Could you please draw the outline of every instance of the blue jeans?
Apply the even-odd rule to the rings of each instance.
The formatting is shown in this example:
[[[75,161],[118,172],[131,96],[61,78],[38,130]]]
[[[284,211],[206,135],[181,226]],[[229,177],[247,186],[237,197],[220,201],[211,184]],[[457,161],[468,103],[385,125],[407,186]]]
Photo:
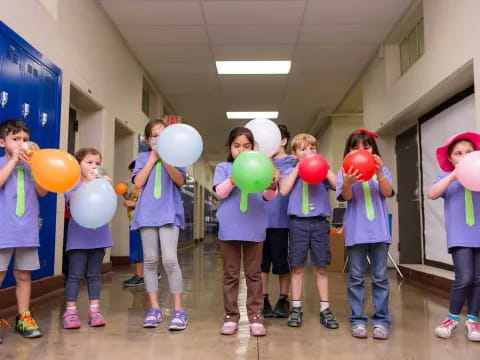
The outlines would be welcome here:
[[[375,312],[371,318],[372,325],[382,325],[389,328],[391,324],[391,319],[388,308],[389,296],[389,287],[387,269],[387,261],[389,244],[385,243],[373,243],[369,244],[359,244],[348,247],[349,267],[348,298],[352,313],[349,319],[352,326],[359,325],[366,325],[369,317],[363,313],[365,293],[365,277],[367,261],[367,255],[371,262],[372,298]]]
[[[449,250],[451,251],[454,265],[455,277],[451,290],[450,302],[450,306],[449,310],[451,314],[459,315],[466,300],[468,303],[468,314],[471,315],[478,316],[480,305],[480,248],[455,247]]]

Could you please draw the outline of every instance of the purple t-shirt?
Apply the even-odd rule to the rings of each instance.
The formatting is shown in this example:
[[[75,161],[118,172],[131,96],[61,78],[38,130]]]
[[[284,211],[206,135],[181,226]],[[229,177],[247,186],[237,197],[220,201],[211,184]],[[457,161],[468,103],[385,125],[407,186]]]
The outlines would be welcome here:
[[[263,198],[263,193],[253,194],[248,194],[248,208],[246,212],[240,211],[240,200],[241,190],[235,186],[227,198],[220,200],[219,206],[217,212],[217,218],[219,222],[219,232],[218,236],[220,240],[233,240],[259,242],[264,241],[266,236],[266,230],[268,223],[268,216]],[[217,165],[214,175],[213,183],[213,187],[225,181],[231,174],[232,163],[228,162],[224,162]]]
[[[386,205],[385,198],[381,193],[378,181],[376,175],[368,181],[375,216],[373,220],[368,220],[363,187],[362,183],[352,183],[352,199],[348,201],[348,205],[344,217],[344,232],[345,246],[351,246],[359,244],[372,243],[391,243],[391,238],[389,230],[388,209]],[[341,169],[337,176],[336,195],[338,201],[345,201],[341,195],[343,180],[343,173]],[[390,171],[385,166],[382,169],[387,181],[392,185],[392,179]],[[393,190],[391,196],[395,196]]]
[[[180,188],[173,181],[163,165],[161,168],[161,193],[159,198],[155,199],[154,195],[155,175],[156,164],[151,171],[137,201],[134,215],[130,229],[137,230],[142,227],[160,227],[168,224],[172,224],[182,229],[184,228],[184,210],[181,198]],[[150,151],[140,153],[137,157],[132,175],[134,176],[142,170],[150,156]],[[182,173],[185,178],[186,175],[186,168],[175,168]]]
[[[289,200],[289,196],[282,196],[278,194],[273,200],[265,202],[265,204],[268,214],[268,228],[289,228],[289,218],[287,214],[288,204]],[[283,177],[284,172],[296,164],[296,159],[292,156],[286,156],[282,158],[273,159],[274,164],[279,170]]]
[[[30,168],[21,162],[18,162],[15,168],[5,183],[0,189],[0,248],[33,247],[39,247],[39,202]],[[17,191],[17,169],[20,165],[24,170],[25,208],[24,214],[20,217],[16,215]],[[10,161],[5,157],[0,157],[0,168],[2,168]]]
[[[473,226],[466,225],[465,194],[464,187],[456,180],[450,184],[442,195],[444,202],[444,217],[447,239],[447,245],[448,249],[455,247],[480,247],[480,192],[471,191],[475,221]],[[449,172],[444,172],[436,177],[433,183],[434,184],[449,175]]]
[[[314,184],[308,184],[308,196],[309,212],[305,215],[302,210],[303,184],[303,180],[298,176],[290,193],[287,214],[299,217],[309,217],[320,216],[329,217],[331,214],[331,207],[328,192],[331,188],[326,178],[322,183]],[[295,167],[291,167],[283,173],[281,182],[285,181],[288,176],[290,175],[294,168]]]
[[[103,248],[108,248],[113,246],[113,242],[109,226],[110,225],[106,224],[96,229],[85,228],[77,223],[76,222],[73,217],[70,217],[68,226],[67,237],[66,251],[73,250],[81,250]],[[64,193],[65,199],[67,203],[71,201],[72,193],[74,198],[75,196],[74,192],[80,188],[84,183],[80,180],[72,189]]]

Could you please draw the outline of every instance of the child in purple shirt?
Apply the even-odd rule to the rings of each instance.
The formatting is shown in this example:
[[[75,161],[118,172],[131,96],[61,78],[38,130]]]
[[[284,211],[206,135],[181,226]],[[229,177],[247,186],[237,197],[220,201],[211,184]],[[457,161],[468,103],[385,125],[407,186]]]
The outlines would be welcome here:
[[[237,127],[231,130],[227,144],[228,154],[227,162],[219,163],[215,170],[213,182],[213,189],[221,199],[217,213],[219,224],[219,232],[220,246],[223,262],[223,296],[225,312],[223,325],[220,331],[222,335],[233,335],[238,329],[238,323],[240,316],[238,305],[238,293],[240,273],[240,264],[243,250],[243,264],[247,286],[247,294],[246,305],[251,334],[255,336],[265,336],[266,332],[263,322],[262,310],[263,306],[262,291],[262,282],[260,268],[262,257],[262,249],[268,223],[268,215],[264,205],[265,200],[272,200],[276,194],[276,180],[274,179],[269,189],[259,194],[248,194],[248,209],[245,213],[240,210],[240,202],[241,190],[235,186],[231,171],[234,159],[244,151],[249,151],[253,149],[254,139],[250,130],[243,127]]]
[[[468,132],[455,135],[447,140],[445,144],[437,149],[436,154],[439,165],[444,172],[435,179],[427,194],[428,198],[433,200],[442,197],[444,201],[444,213],[448,250],[452,255],[455,277],[451,290],[449,312],[446,317],[435,329],[435,335],[445,339],[451,337],[460,320],[460,316],[464,303],[468,302],[468,310],[465,324],[468,339],[472,341],[480,341],[480,324],[478,316],[480,308],[480,192],[469,190],[463,187],[457,179],[455,167],[467,154],[480,149],[480,134]]]
[[[330,308],[328,285],[328,277],[326,269],[331,257],[329,241],[330,225],[327,219],[331,213],[328,191],[335,189],[336,177],[330,169],[325,180],[317,184],[308,184],[299,177],[299,163],[282,173],[282,181],[280,187],[280,193],[284,196],[290,194],[287,212],[290,218],[289,231],[290,235],[289,250],[290,264],[292,268],[291,280],[292,296],[292,310],[288,316],[287,325],[291,327],[302,327],[303,310],[301,302],[304,271],[307,257],[310,250],[310,256],[315,269],[317,290],[320,298],[320,323],[328,329],[338,329],[338,324],[333,313]],[[317,153],[317,139],[309,134],[297,134],[292,140],[292,154],[299,160],[308,155]]]
[[[156,328],[162,319],[162,313],[159,306],[158,297],[158,272],[159,250],[161,246],[162,258],[162,263],[167,276],[174,309],[168,330],[176,331],[185,329],[187,325],[187,315],[183,308],[182,296],[183,292],[183,276],[178,262],[177,249],[180,229],[184,228],[184,211],[180,193],[180,189],[185,183],[186,172],[185,168],[177,168],[164,162],[157,153],[155,149],[156,137],[165,129],[165,123],[161,120],[152,120],[146,125],[144,135],[147,143],[154,150],[139,153],[132,175],[135,186],[142,189],[137,202],[130,230],[139,230],[141,238],[144,257],[144,280],[151,306],[143,323],[144,328]]]
[[[348,249],[349,267],[348,296],[352,314],[349,319],[352,329],[352,336],[359,338],[368,338],[367,325],[368,316],[364,314],[363,307],[365,295],[365,277],[367,257],[370,259],[371,265],[372,295],[375,312],[371,319],[373,327],[373,338],[378,339],[388,339],[391,322],[391,317],[388,310],[389,290],[387,267],[387,259],[389,246],[391,242],[388,221],[388,210],[384,199],[393,196],[392,181],[390,173],[381,159],[375,139],[377,135],[364,129],[359,129],[348,136],[343,157],[359,149],[367,150],[372,153],[376,163],[376,175],[368,181],[360,183],[362,176],[357,169],[350,168],[345,171],[343,169],[338,173],[336,193],[338,201],[347,201],[348,204],[344,219],[345,243]]]
[[[80,327],[80,322],[77,311],[77,303],[80,286],[86,276],[88,287],[89,303],[88,324],[93,327],[105,326],[105,320],[99,309],[102,280],[102,266],[105,250],[113,245],[108,223],[96,229],[86,228],[80,225],[71,217],[68,225],[66,251],[69,267],[68,275],[65,287],[66,309],[63,315],[62,326],[66,329],[76,329]],[[99,151],[93,148],[81,148],[74,155],[80,165],[81,175],[79,182],[70,190],[64,194],[68,205],[76,192],[82,185],[99,177],[96,169],[101,165],[102,157]],[[107,180],[111,181],[107,176]]]
[[[32,338],[43,336],[29,309],[30,305],[31,281],[30,272],[40,268],[38,253],[39,241],[39,205],[38,198],[46,195],[47,191],[41,188],[32,178],[29,163],[30,159],[22,145],[29,140],[30,130],[23,121],[15,120],[8,120],[0,123],[0,147],[5,150],[5,155],[0,160],[0,286],[3,281],[12,256],[15,262],[14,269],[14,275],[16,283],[17,306],[18,314],[16,318],[16,331],[25,337]]]
[[[291,270],[288,260],[289,226],[289,220],[287,212],[289,196],[278,196],[273,200],[265,203],[268,214],[268,227],[266,230],[266,238],[263,244],[261,270],[262,274],[263,292],[264,300],[263,313],[264,317],[269,318],[273,317],[284,318],[288,317],[290,310],[288,295],[291,277],[290,274]],[[280,124],[279,127],[282,138],[279,150],[273,157],[273,162],[281,174],[291,167],[295,166],[296,160],[293,156],[287,154],[285,150],[288,144],[290,137],[290,132],[286,126]],[[269,287],[268,287],[270,268],[272,268],[272,273],[278,275],[280,295],[274,309],[272,307],[269,300]]]

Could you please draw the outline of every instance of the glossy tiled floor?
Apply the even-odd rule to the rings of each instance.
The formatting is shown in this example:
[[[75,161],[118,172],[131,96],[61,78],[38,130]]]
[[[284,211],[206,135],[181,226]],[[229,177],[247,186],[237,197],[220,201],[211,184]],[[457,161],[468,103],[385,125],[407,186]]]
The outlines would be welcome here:
[[[0,359],[67,359],[110,360],[133,359],[324,359],[332,360],[351,359],[480,359],[480,343],[471,343],[466,340],[462,325],[451,340],[443,340],[433,337],[433,329],[446,313],[447,300],[408,285],[397,282],[394,272],[391,273],[391,311],[395,322],[390,340],[384,341],[355,339],[351,337],[347,320],[349,311],[346,296],[346,278],[337,273],[330,274],[331,304],[340,323],[340,330],[328,330],[319,325],[318,306],[312,273],[308,272],[306,278],[304,304],[304,327],[297,329],[287,327],[284,319],[270,319],[266,321],[268,336],[259,339],[249,336],[248,325],[243,315],[238,335],[228,337],[219,335],[223,312],[221,289],[221,261],[215,241],[206,241],[196,247],[185,249],[179,253],[185,281],[185,301],[190,323],[186,331],[172,333],[167,330],[169,316],[171,311],[167,285],[165,279],[160,280],[161,305],[167,317],[157,329],[143,329],[141,325],[147,305],[143,289],[127,290],[121,288],[121,282],[130,275],[129,269],[123,268],[116,271],[111,279],[105,282],[102,293],[102,309],[107,321],[106,328],[89,328],[86,322],[87,308],[86,292],[84,287],[79,301],[82,326],[79,330],[63,330],[59,324],[63,308],[63,299],[52,301],[36,308],[36,317],[45,335],[39,339],[24,339],[9,330],[4,332],[4,342],[0,347]],[[245,286],[241,286],[240,305],[244,309]],[[276,284],[272,283],[273,302],[278,294]]]

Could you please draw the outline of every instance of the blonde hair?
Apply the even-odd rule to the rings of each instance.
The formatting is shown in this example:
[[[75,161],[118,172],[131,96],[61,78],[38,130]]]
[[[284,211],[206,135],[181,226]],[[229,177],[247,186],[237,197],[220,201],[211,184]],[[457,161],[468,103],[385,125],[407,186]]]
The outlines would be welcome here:
[[[304,144],[309,145],[316,147],[317,147],[318,142],[316,138],[310,134],[306,133],[302,133],[294,136],[291,142],[291,146],[292,152],[296,152],[298,148],[303,146]]]

